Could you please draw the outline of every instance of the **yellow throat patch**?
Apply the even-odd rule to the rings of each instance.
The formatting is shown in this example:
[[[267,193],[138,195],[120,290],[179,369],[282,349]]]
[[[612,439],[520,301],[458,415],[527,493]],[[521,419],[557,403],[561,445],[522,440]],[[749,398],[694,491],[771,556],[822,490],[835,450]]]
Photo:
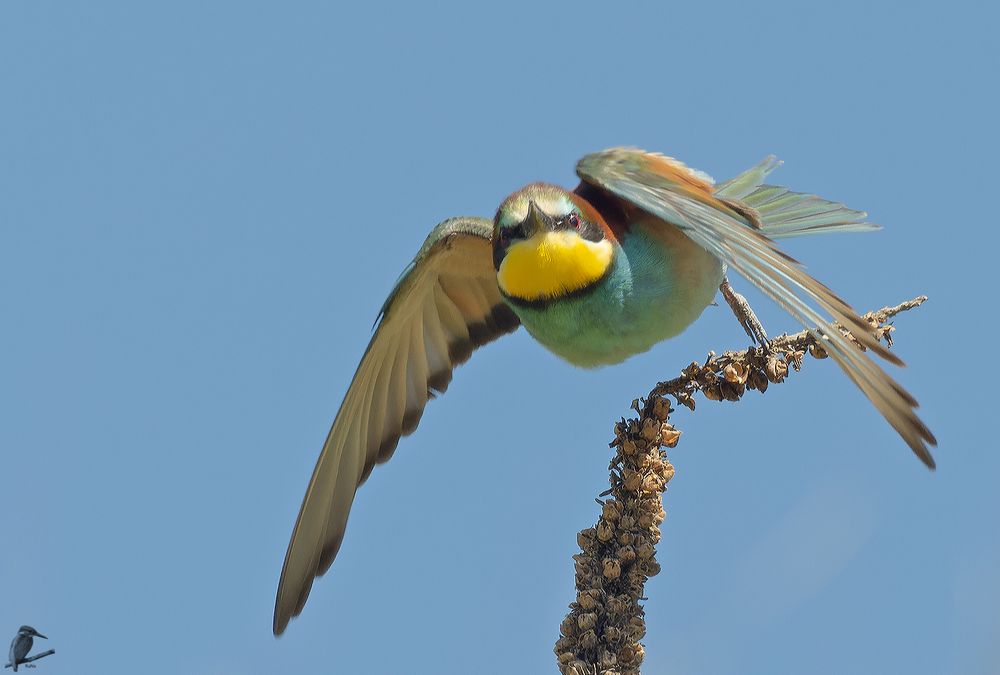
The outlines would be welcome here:
[[[508,295],[522,300],[531,301],[560,297],[589,286],[604,276],[613,258],[613,246],[607,240],[592,242],[571,231],[540,232],[525,240],[517,242],[509,247],[498,271],[498,281],[501,289]]]

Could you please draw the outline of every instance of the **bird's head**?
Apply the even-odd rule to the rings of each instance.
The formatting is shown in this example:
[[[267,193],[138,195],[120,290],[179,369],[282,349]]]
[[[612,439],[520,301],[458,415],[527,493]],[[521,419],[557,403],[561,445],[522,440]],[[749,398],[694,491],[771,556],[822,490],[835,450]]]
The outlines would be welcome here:
[[[544,303],[584,291],[596,285],[610,269],[615,255],[616,242],[612,233],[598,212],[584,199],[559,187],[546,184],[532,184],[509,196],[500,206],[494,219],[493,242],[493,258],[501,291],[516,303]]]
[[[46,639],[48,638],[37,631],[37,630],[30,626],[22,625],[18,632],[20,635],[24,635]]]

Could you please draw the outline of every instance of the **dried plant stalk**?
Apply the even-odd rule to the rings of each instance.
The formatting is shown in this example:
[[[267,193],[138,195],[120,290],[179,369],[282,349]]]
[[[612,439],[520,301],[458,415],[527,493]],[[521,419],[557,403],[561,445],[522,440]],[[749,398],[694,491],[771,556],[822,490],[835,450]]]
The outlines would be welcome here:
[[[646,631],[643,605],[645,580],[659,572],[655,548],[661,537],[659,527],[665,516],[661,497],[674,472],[663,448],[675,448],[681,434],[668,420],[673,410],[665,396],[673,396],[679,404],[695,410],[694,394],[700,390],[708,400],[739,400],[749,388],[765,392],[769,384],[785,381],[790,369],[800,370],[806,353],[816,358],[826,358],[823,346],[807,331],[775,338],[767,350],[756,348],[716,356],[713,352],[704,364],[693,362],[675,379],[658,383],[645,398],[632,401],[637,417],[619,420],[614,429],[615,438],[609,445],[616,450],[609,467],[611,488],[597,499],[603,510],[595,526],[577,533],[581,553],[574,556],[577,596],[560,627],[560,636],[554,648],[562,675],[638,675],[645,651],[641,641]],[[912,300],[863,315],[875,336],[891,346],[893,326],[886,322],[899,313],[922,305],[927,296],[920,296]]]

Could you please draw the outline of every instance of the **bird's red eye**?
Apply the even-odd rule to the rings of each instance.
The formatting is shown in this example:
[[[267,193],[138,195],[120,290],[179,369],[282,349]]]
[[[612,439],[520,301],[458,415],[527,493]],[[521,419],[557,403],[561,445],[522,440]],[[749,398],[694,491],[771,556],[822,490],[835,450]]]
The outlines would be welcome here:
[[[568,221],[570,225],[577,229],[579,229],[581,222],[579,217],[576,213],[571,213],[568,217]]]

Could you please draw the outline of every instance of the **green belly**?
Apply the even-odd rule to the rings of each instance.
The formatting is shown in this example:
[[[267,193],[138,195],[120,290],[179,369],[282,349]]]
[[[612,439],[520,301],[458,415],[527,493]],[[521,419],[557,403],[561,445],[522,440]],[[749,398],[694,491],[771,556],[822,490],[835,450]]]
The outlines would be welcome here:
[[[510,305],[528,332],[546,348],[574,365],[589,367],[618,363],[635,354],[647,351],[655,344],[678,334],[694,321],[713,299],[723,276],[720,262],[674,229],[665,236],[660,223],[657,235],[637,223],[630,231],[616,251],[612,269],[595,287],[580,294],[555,300],[543,306]]]

